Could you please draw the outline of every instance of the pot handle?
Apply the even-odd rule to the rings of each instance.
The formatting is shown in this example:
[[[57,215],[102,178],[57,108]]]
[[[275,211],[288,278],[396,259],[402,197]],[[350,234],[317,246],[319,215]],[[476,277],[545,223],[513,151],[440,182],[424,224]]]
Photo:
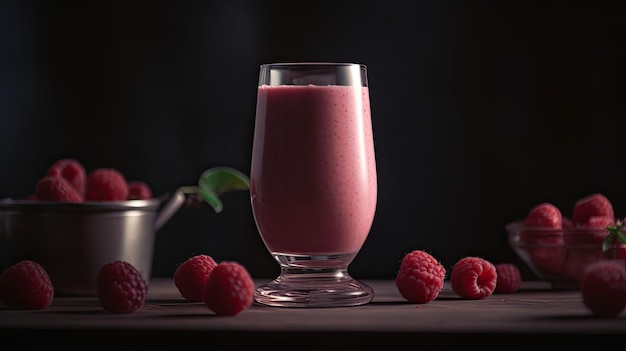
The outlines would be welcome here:
[[[185,202],[186,198],[184,194],[180,190],[176,190],[165,204],[161,209],[157,215],[155,222],[155,231],[160,229],[178,210]]]

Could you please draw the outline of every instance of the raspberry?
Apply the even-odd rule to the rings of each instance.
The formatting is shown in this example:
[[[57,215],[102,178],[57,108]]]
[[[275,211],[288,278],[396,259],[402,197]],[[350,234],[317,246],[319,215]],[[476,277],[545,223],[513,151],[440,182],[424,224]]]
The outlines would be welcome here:
[[[601,216],[614,218],[614,213],[612,205],[605,195],[599,193],[595,193],[579,200],[575,203],[572,216],[572,221],[576,224],[586,223],[591,216]]]
[[[23,260],[7,268],[0,276],[0,301],[3,301],[9,308],[35,310],[40,309],[44,309],[50,305],[54,296],[54,289],[48,274],[42,266],[35,262],[30,260]]]
[[[615,220],[613,217],[603,216],[590,216],[586,222],[577,224],[570,230],[569,235],[564,235],[564,243],[568,245],[580,246],[581,245],[595,245],[600,248],[604,239],[608,234],[606,227],[615,224]]]
[[[604,318],[614,318],[620,315],[626,307],[626,269],[622,260],[603,260],[590,265],[580,284],[584,304],[591,312],[593,316]]]
[[[497,278],[496,285],[493,293],[503,294],[507,294],[514,293],[518,291],[520,287],[522,278],[521,273],[519,269],[515,264],[509,263],[500,263],[495,265]]]
[[[601,215],[597,216],[590,216],[587,221],[582,223],[578,223],[578,227],[590,229],[596,229],[605,230],[607,226],[615,224],[615,218],[611,216],[606,216]]]
[[[526,229],[520,232],[520,243],[528,246],[528,250],[529,258],[535,268],[544,273],[560,274],[567,253],[563,246],[563,234],[562,230],[563,224],[563,218],[559,209],[551,203],[544,202],[537,205],[532,208],[524,220],[523,224]],[[567,218],[565,222],[569,226]]]
[[[563,266],[561,270],[561,275],[562,275],[578,282],[580,282],[588,268],[592,264],[596,262],[603,257],[601,246],[596,249],[577,249],[571,248]]]
[[[534,228],[538,228],[561,229],[563,220],[562,215],[560,211],[557,207],[552,204],[548,203],[542,203],[533,207],[529,212],[527,216],[524,221],[524,226]]]
[[[103,265],[97,274],[96,281],[97,297],[103,309],[111,313],[120,314],[130,313],[138,309],[144,305],[147,294],[148,286],[145,280],[137,269],[131,264],[125,261],[117,260]]]
[[[115,169],[109,168],[100,168],[93,171],[88,175],[86,183],[85,196],[85,201],[125,201],[128,197],[128,186],[125,177],[120,172]]]
[[[574,227],[574,223],[573,222],[570,218],[563,216],[562,217],[562,228],[565,229],[572,228]]]
[[[152,192],[150,187],[145,182],[141,181],[129,181],[127,185],[128,187],[128,200],[147,200],[152,198]]]
[[[563,271],[568,252],[565,247],[559,247],[550,246],[546,247],[540,247],[528,248],[529,258],[535,269],[541,272],[540,275],[560,275]],[[558,245],[562,245],[561,241]]]
[[[83,201],[82,196],[77,191],[71,183],[61,176],[45,176],[38,181],[35,188],[35,196],[36,200],[41,201],[61,202],[68,203],[79,203]]]
[[[491,295],[496,287],[497,279],[497,274],[495,266],[490,262],[484,259],[477,257],[468,256],[459,260],[453,267],[450,280],[452,289],[460,296],[467,299],[482,299]]]
[[[217,264],[211,271],[203,288],[203,301],[206,306],[217,315],[233,316],[240,313],[252,305],[255,286],[251,277],[245,267],[238,263],[233,261],[227,261]]]
[[[81,196],[84,194],[86,181],[86,172],[82,164],[78,161],[74,159],[68,158],[64,158],[56,161],[50,166],[47,172],[47,175],[52,176],[60,176],[66,179],[71,183]]]
[[[445,268],[430,254],[421,250],[414,250],[403,257],[395,282],[399,292],[407,301],[420,304],[429,302],[436,299],[443,286],[446,272]]]
[[[564,237],[564,243],[569,249],[565,264],[562,270],[563,275],[573,278],[578,281],[582,278],[589,264],[594,262],[603,255],[602,245],[604,240],[608,234],[607,226],[615,224],[615,218],[607,216],[590,216],[585,223],[577,223]]]
[[[188,259],[180,265],[177,268],[174,274],[174,282],[181,295],[186,299],[190,301],[201,302],[203,301],[202,294],[202,290],[211,271],[217,264],[211,256],[205,255],[197,255]]]

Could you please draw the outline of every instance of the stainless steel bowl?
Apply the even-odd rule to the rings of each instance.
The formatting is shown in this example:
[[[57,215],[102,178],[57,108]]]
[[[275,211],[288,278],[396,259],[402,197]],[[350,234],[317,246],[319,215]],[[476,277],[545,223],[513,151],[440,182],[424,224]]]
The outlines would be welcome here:
[[[42,265],[51,278],[56,295],[89,296],[96,296],[96,275],[104,264],[117,260],[125,260],[138,269],[146,280],[150,280],[156,231],[172,216],[184,201],[184,195],[176,193],[164,203],[158,199],[117,202],[53,203],[6,199],[0,200],[0,255],[3,269],[24,259],[30,259]]]

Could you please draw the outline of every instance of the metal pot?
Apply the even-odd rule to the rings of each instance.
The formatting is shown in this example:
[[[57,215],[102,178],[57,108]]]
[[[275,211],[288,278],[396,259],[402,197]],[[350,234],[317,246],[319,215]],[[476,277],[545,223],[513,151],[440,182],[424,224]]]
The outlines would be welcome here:
[[[103,264],[117,260],[127,261],[140,271],[146,281],[150,280],[154,250],[155,234],[184,202],[185,196],[177,191],[172,196],[165,199],[135,200],[119,202],[51,203],[32,201],[6,199],[0,200],[0,259],[5,270],[11,265],[25,259],[31,260],[41,264],[51,278],[56,295],[83,296],[96,296],[96,277]]]

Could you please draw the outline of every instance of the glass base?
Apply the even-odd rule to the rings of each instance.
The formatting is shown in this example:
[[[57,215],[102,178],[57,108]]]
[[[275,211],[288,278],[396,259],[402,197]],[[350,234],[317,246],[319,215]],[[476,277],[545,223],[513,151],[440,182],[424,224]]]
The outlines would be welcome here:
[[[276,279],[260,286],[255,290],[254,297],[256,302],[263,305],[282,307],[343,307],[363,305],[371,302],[374,296],[373,289],[367,285],[352,278],[347,271],[348,265],[357,254],[306,256],[295,255],[274,254],[275,259],[281,264],[281,273]]]

